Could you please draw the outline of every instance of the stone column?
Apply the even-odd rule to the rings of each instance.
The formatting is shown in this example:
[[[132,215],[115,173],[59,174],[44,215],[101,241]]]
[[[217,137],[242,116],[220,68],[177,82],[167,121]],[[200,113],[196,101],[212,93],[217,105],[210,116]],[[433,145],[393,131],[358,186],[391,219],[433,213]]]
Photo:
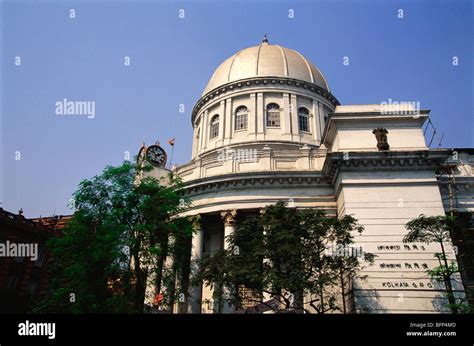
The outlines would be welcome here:
[[[205,125],[205,115],[203,114],[201,114],[200,119],[198,125],[199,130],[200,128],[199,136],[200,134],[199,143],[199,147],[198,152],[200,152],[203,150],[204,146],[204,139],[205,133],[204,129]]]
[[[221,102],[220,100],[219,113],[218,111],[219,117],[219,132],[218,136],[216,140],[216,146],[219,146],[224,144],[224,140],[225,136],[224,131],[224,126],[226,121],[226,117],[225,102],[223,99]]]
[[[196,261],[201,260],[203,253],[204,232],[202,228],[200,214],[194,219],[194,231],[192,240],[191,259],[191,274],[196,273],[197,269],[198,270]],[[197,286],[191,287],[190,303],[188,309],[189,313],[201,313],[202,293],[202,282]]]
[[[194,157],[199,153],[201,149],[202,137],[202,132],[201,125],[202,119],[196,126],[196,151]]]
[[[175,296],[176,290],[176,273],[174,273],[174,256],[170,252],[171,248],[174,247],[176,239],[172,236],[170,236],[168,242],[167,256],[165,260],[165,265],[163,269],[165,270],[167,269],[171,270],[174,274],[171,281],[167,287],[163,276],[161,284],[162,290],[170,293],[170,297]],[[172,299],[167,299],[162,303],[167,304],[166,309],[169,313],[173,313],[176,306],[177,309],[177,301],[170,305]],[[159,291],[155,293],[160,293]]]
[[[198,136],[197,138],[198,127],[193,125],[193,138],[192,151],[192,155],[193,159],[195,157],[198,150]]]
[[[286,139],[290,139],[291,141],[291,112],[292,112],[290,104],[290,95],[287,93],[283,93],[283,115],[281,121],[281,126],[283,135]]]
[[[202,128],[201,135],[203,136],[202,140],[201,144],[202,143],[201,149],[202,151],[208,148],[208,136],[209,136],[208,132],[209,126],[209,114],[208,110],[206,110],[203,115],[202,124]]]
[[[297,96],[294,94],[290,94],[291,116],[291,128],[293,137],[293,141],[300,142],[299,129],[298,123]]]
[[[322,133],[320,116],[319,113],[318,103],[317,101],[313,99],[312,104],[312,108],[311,112],[313,117],[312,118],[312,122],[313,128],[312,130],[313,138],[317,143],[319,146],[321,143],[322,137],[321,133]]]
[[[230,235],[235,231],[235,218],[237,214],[237,210],[228,210],[220,212],[224,223],[224,250],[228,250],[230,248],[230,244],[227,238]],[[232,313],[235,311],[235,307],[231,305],[226,301],[224,301],[222,307],[222,313]],[[225,296],[229,294],[230,290],[224,287],[223,290],[223,295]]]
[[[265,133],[266,119],[264,102],[263,97],[263,93],[257,93],[257,100],[256,104],[257,104],[255,113],[257,118],[257,130],[256,135],[257,133],[256,139],[259,140],[264,140],[265,138]]]
[[[225,117],[224,132],[225,130],[224,137],[224,144],[228,145],[229,144],[231,143],[232,134],[234,125],[234,121],[232,105],[232,98],[228,98],[225,102]]]
[[[321,126],[321,140],[323,135],[323,134],[326,124],[326,122],[324,116],[324,108],[322,103],[320,102],[318,102],[319,114]]]
[[[250,105],[248,115],[248,136],[253,140],[257,139],[256,138],[256,134],[257,128],[256,129],[257,113],[257,106],[256,95],[257,94],[253,93],[249,95],[250,99]]]
[[[237,215],[237,211],[234,209],[235,210],[230,210],[222,211],[221,214],[224,224],[224,248],[225,250],[229,249],[230,245],[227,240],[226,237],[234,232],[234,228],[235,216]]]

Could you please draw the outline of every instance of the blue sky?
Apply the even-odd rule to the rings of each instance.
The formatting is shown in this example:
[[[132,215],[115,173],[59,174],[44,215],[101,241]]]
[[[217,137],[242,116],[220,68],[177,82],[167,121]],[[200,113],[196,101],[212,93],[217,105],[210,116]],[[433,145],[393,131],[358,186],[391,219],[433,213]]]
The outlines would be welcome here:
[[[422,109],[431,109],[431,118],[439,133],[444,132],[443,147],[473,147],[473,2],[468,0],[421,1],[180,1],[41,1],[3,0],[1,4],[2,35],[1,40],[1,200],[3,209],[15,212],[22,207],[26,217],[45,216],[70,213],[67,205],[80,180],[97,175],[107,164],[120,165],[127,150],[134,156],[144,140],[149,145],[159,139],[168,152],[167,139],[177,137],[173,163],[184,163],[190,160],[192,142],[191,111],[216,66],[240,49],[259,44],[264,33],[268,33],[270,42],[298,50],[317,66],[325,76],[334,94],[342,104],[380,103],[389,99],[403,101],[419,101]],[[59,116],[55,114],[55,102],[65,99],[95,101],[96,113],[93,119],[82,116]],[[130,66],[124,66],[124,56],[130,56]],[[179,104],[185,104],[185,113],[179,113]],[[349,57],[349,66],[343,64],[343,56]],[[459,65],[453,66],[453,56],[458,57]],[[21,65],[15,65],[16,56],[21,57]],[[70,9],[75,9],[75,18],[70,18]],[[179,18],[180,9],[184,9],[185,18]],[[294,10],[294,18],[289,18],[289,9]],[[403,19],[398,18],[399,9],[403,10]]]

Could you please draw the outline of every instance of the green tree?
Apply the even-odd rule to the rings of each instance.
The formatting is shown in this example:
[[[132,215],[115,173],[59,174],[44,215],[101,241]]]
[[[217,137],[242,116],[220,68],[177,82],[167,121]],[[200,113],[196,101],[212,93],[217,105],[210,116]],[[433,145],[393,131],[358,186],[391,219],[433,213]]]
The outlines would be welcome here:
[[[341,310],[335,288],[341,271],[345,272],[345,277],[354,275],[364,259],[356,258],[349,261],[335,260],[335,256],[327,251],[330,244],[337,243],[348,245],[353,243],[351,231],[363,229],[350,215],[340,219],[329,217],[322,210],[314,209],[299,210],[287,207],[282,201],[275,205],[266,207],[260,215],[245,215],[238,219],[235,232],[228,237],[229,249],[218,253],[201,261],[199,274],[194,279],[196,283],[202,280],[207,285],[214,287],[217,301],[228,300],[237,310],[250,306],[273,309],[282,312],[309,312],[307,305],[312,306],[316,312],[323,313],[333,310]],[[223,297],[219,287],[226,287],[229,291],[229,295]]]
[[[409,231],[403,239],[405,243],[419,242],[428,244],[437,242],[442,250],[434,255],[438,260],[439,266],[427,271],[432,278],[439,282],[444,282],[446,293],[449,302],[449,306],[453,314],[458,313],[459,307],[456,301],[452,284],[453,275],[459,272],[456,261],[452,260],[449,263],[446,253],[445,246],[451,243],[452,239],[451,232],[453,219],[449,216],[426,216],[422,214],[418,217],[408,222],[404,227]]]
[[[50,287],[50,293],[34,307],[34,312],[68,312],[72,313],[113,312],[122,312],[127,311],[127,301],[123,295],[115,294],[108,288],[109,278],[117,278],[120,272],[117,260],[122,256],[120,249],[120,235],[122,231],[119,227],[111,227],[94,221],[83,211],[77,211],[65,229],[62,236],[51,239],[47,245],[55,261],[53,271],[51,269],[49,283]]]
[[[48,246],[56,263],[52,276],[50,294],[36,307],[36,311],[65,312],[143,312],[147,280],[154,275],[157,293],[162,290],[161,284],[166,281],[165,275],[174,272],[166,267],[166,256],[181,256],[184,251],[181,247],[186,241],[177,242],[170,248],[168,239],[183,239],[190,238],[192,233],[190,224],[186,218],[177,217],[190,203],[185,197],[181,181],[171,174],[161,181],[145,174],[143,179],[137,180],[138,174],[152,170],[150,166],[140,167],[125,161],[121,166],[105,168],[101,175],[82,181],[73,196],[72,206],[76,209],[74,216],[61,235],[49,241]],[[168,298],[168,303],[174,299]]]
[[[362,233],[364,229],[352,215],[346,215],[340,218],[327,216],[323,210],[313,209],[304,209],[299,212],[301,216],[301,226],[305,231],[302,239],[304,252],[303,258],[304,262],[306,287],[304,292],[307,297],[307,303],[319,313],[325,313],[329,311],[341,311],[348,314],[347,300],[352,289],[352,281],[365,263],[369,264],[373,263],[374,255],[363,251],[361,247],[355,249],[353,234],[355,232]]]

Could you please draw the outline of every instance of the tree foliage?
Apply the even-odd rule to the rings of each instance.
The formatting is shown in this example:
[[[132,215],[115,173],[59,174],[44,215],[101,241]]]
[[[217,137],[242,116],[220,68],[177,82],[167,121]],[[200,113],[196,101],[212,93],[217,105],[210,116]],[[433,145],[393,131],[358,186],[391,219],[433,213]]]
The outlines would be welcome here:
[[[374,256],[369,254],[365,257],[352,256],[347,259],[330,252],[332,244],[349,248],[353,243],[352,231],[362,232],[363,229],[352,216],[346,216],[340,219],[327,216],[322,210],[289,208],[282,202],[264,208],[260,215],[245,215],[238,219],[236,229],[228,238],[229,248],[203,259],[200,264],[200,271],[194,279],[196,283],[202,280],[214,289],[216,302],[228,301],[239,311],[258,312],[267,309],[272,309],[281,312],[311,312],[324,313],[330,311],[345,310],[341,304],[341,298],[338,289],[342,272],[344,276],[343,286],[347,289],[351,278],[355,275],[365,261],[371,262]]]
[[[420,242],[428,244],[433,243],[439,244],[442,252],[435,253],[434,257],[438,260],[439,265],[434,268],[427,270],[427,272],[433,280],[444,283],[445,287],[445,293],[449,302],[448,306],[453,314],[469,310],[468,305],[464,302],[458,300],[455,296],[452,282],[457,280],[454,275],[460,271],[455,260],[448,260],[445,247],[452,244],[452,240],[453,230],[456,225],[456,217],[447,215],[433,216],[426,216],[422,214],[418,217],[408,222],[405,227],[409,231],[403,240],[405,243]]]
[[[51,286],[49,293],[36,307],[36,311],[59,312],[143,312],[147,282],[154,277],[157,292],[161,291],[162,282],[169,281],[168,276],[175,277],[192,234],[192,229],[188,219],[176,216],[188,207],[189,202],[184,195],[182,182],[171,174],[161,181],[148,175],[137,181],[137,176],[142,170],[150,171],[151,167],[139,167],[129,162],[124,162],[121,166],[105,168],[102,174],[82,181],[74,194],[71,205],[76,210],[73,217],[60,236],[49,241],[48,246],[55,263],[50,282]],[[172,266],[167,266],[166,259],[168,255],[177,259]],[[172,302],[174,297],[168,296],[166,302]],[[170,244],[170,238],[175,240]]]

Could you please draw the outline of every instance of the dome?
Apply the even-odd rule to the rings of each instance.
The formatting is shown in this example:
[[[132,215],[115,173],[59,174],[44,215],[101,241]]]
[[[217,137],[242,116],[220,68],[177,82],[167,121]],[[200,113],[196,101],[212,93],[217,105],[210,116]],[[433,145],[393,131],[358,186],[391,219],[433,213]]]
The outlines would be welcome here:
[[[284,77],[303,81],[314,84],[330,92],[329,87],[324,77],[317,67],[316,67],[302,55],[297,51],[276,45],[271,45],[265,37],[260,45],[244,49],[238,52],[223,62],[215,71],[203,92],[203,96],[214,89],[230,82],[245,79],[257,77]]]

